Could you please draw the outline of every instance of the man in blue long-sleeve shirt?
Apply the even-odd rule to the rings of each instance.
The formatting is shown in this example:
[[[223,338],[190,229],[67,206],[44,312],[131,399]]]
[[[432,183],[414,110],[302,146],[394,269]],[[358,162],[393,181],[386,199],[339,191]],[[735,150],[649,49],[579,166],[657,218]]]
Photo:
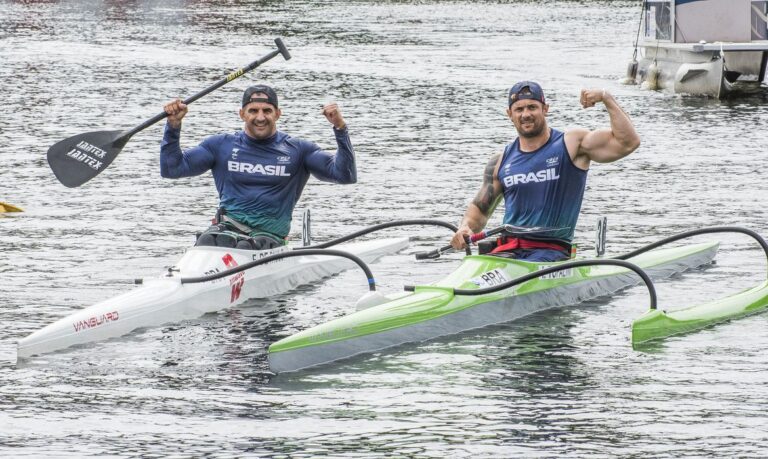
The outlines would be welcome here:
[[[345,184],[356,182],[356,168],[354,152],[341,111],[335,103],[323,106],[323,114],[333,126],[338,148],[335,155],[326,152],[313,142],[295,138],[277,130],[277,122],[281,114],[276,93],[270,86],[256,85],[245,90],[239,115],[244,122],[244,131],[207,137],[200,145],[182,152],[179,141],[182,121],[187,112],[187,107],[180,99],[171,102],[163,107],[168,116],[161,148],[161,175],[169,179],[199,175],[211,169],[220,200],[220,221],[201,236],[197,245],[222,245],[261,249],[283,244],[289,231],[293,210],[311,174],[320,180]]]

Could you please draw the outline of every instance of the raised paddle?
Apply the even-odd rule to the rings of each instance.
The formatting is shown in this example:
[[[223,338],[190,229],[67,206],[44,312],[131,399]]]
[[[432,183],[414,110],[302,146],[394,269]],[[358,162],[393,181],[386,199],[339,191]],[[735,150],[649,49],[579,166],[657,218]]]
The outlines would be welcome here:
[[[135,134],[166,118],[168,113],[162,112],[132,129],[125,131],[116,130],[91,132],[77,135],[63,140],[50,147],[47,153],[48,162],[57,179],[64,185],[71,188],[80,186],[100,173],[111,164],[131,137]],[[209,87],[183,101],[187,105],[206,95],[259,66],[265,62],[280,54],[288,61],[291,57],[290,53],[280,38],[276,38],[275,42],[277,49],[244,67],[231,73]]]

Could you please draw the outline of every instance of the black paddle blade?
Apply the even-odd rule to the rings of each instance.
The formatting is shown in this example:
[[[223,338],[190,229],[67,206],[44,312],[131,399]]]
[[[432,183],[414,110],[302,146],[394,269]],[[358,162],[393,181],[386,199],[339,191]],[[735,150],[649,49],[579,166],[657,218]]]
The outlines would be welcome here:
[[[58,180],[64,185],[71,188],[77,187],[85,183],[100,173],[112,163],[129,139],[122,135],[124,131],[98,131],[81,134],[63,140],[50,147],[47,153],[48,163]]]

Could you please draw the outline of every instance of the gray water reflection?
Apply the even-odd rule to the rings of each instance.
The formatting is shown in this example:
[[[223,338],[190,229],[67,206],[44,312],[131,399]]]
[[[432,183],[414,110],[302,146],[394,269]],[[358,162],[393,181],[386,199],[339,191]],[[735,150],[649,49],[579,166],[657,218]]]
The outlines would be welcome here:
[[[577,307],[551,311],[510,324],[383,352],[297,375],[270,375],[265,356],[269,342],[348,312],[364,290],[359,273],[347,272],[319,284],[234,310],[133,333],[127,337],[15,364],[15,341],[67,313],[133,288],[132,279],[153,276],[175,261],[209,219],[217,202],[210,176],[174,182],[161,179],[158,172],[159,125],[136,135],[110,168],[81,189],[65,189],[54,179],[43,156],[48,146],[65,137],[90,130],[129,128],[156,114],[167,99],[191,94],[266,52],[275,36],[283,36],[295,57],[290,62],[273,62],[194,104],[186,121],[182,142],[189,146],[214,133],[238,129],[237,104],[243,87],[260,80],[275,85],[284,103],[282,129],[331,147],[333,138],[317,107],[331,98],[341,102],[358,153],[360,182],[349,188],[310,182],[300,207],[312,207],[318,241],[397,218],[439,218],[456,222],[478,186],[484,163],[514,135],[503,114],[504,91],[512,82],[526,78],[540,80],[551,103],[551,124],[558,128],[604,126],[605,112],[578,108],[578,90],[585,85],[612,91],[633,118],[644,142],[640,150],[622,162],[593,166],[577,235],[582,253],[590,252],[595,218],[609,216],[609,252],[619,253],[679,231],[710,225],[743,225],[766,234],[766,88],[725,101],[656,93],[617,84],[631,55],[639,5],[635,2],[260,2],[176,1],[108,1],[0,2],[0,156],[3,162],[0,199],[26,208],[25,214],[0,218],[0,318],[0,455],[20,457],[75,455],[154,456],[418,456],[423,457],[760,456],[768,446],[767,317],[754,316],[636,352],[629,345],[629,323],[648,307],[644,289],[636,288]],[[765,278],[765,259],[751,240],[724,234],[717,266],[659,283],[659,298],[666,307],[683,307],[748,288]],[[393,233],[419,235],[407,251],[372,266],[383,291],[399,291],[403,284],[432,282],[456,267],[458,256],[417,264],[409,254],[445,244],[448,235],[441,230],[411,229]]]

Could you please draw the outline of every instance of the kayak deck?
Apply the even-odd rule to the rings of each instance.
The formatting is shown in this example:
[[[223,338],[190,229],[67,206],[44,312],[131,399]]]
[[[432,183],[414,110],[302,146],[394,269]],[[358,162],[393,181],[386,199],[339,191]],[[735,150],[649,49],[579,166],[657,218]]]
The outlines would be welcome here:
[[[730,296],[687,308],[667,312],[662,310],[650,310],[632,322],[632,343],[634,347],[645,343],[699,330],[724,322],[768,310],[768,280],[755,287]]]
[[[386,303],[354,313],[298,333],[272,344],[269,349],[269,362],[271,370],[276,373],[295,371],[330,362],[407,343],[418,342],[517,319],[546,309],[574,304],[611,293],[637,283],[639,279],[632,271],[616,266],[585,266],[543,276],[515,287],[480,296],[458,296],[453,294],[453,289],[476,289],[504,282],[558,263],[533,263],[490,256],[466,256],[457,270],[433,285],[416,287],[412,294],[402,295]],[[654,278],[662,278],[711,262],[718,248],[718,243],[706,243],[668,249],[655,250],[630,259]]]

